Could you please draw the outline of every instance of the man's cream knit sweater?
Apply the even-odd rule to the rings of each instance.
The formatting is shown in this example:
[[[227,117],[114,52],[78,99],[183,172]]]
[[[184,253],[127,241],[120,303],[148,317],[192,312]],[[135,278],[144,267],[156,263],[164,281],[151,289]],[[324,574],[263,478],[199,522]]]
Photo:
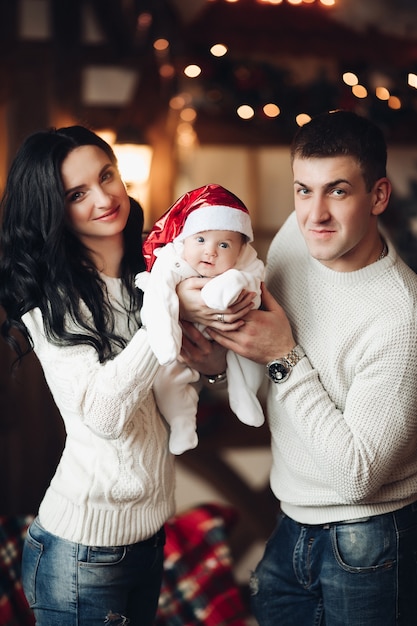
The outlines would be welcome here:
[[[293,213],[272,242],[267,263],[267,286],[289,316],[296,340],[308,355],[298,363],[286,383],[270,385],[267,412],[272,435],[273,466],[271,473],[271,486],[285,513],[299,522],[315,524],[359,518],[398,509],[417,499],[417,275],[402,262],[390,242],[387,257],[357,271],[344,273],[331,270],[310,257]]]

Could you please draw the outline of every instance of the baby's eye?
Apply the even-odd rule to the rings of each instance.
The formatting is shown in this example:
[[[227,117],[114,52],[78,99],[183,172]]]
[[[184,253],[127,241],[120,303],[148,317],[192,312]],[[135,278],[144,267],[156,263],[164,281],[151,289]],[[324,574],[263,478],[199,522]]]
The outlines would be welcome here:
[[[196,238],[197,242],[202,243],[204,242],[204,238],[203,236],[199,236]]]
[[[221,242],[219,245],[219,247],[224,248],[228,248],[229,246],[230,245],[226,242]]]

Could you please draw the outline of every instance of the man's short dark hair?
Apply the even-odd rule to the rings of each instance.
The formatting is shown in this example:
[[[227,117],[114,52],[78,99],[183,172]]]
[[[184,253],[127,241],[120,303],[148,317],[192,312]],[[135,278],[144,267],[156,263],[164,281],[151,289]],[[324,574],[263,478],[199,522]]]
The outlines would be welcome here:
[[[296,158],[319,158],[343,156],[353,157],[360,165],[368,192],[377,180],[386,176],[387,149],[384,135],[379,127],[368,119],[350,111],[337,110],[318,115],[299,129],[294,137],[291,147],[291,162]]]

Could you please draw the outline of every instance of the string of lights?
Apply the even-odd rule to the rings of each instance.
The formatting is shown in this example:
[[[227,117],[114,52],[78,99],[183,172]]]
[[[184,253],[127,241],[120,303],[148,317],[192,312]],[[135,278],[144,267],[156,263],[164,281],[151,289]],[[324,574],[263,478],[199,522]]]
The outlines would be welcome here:
[[[350,67],[336,59],[329,60],[319,59],[314,74],[295,81],[288,66],[288,57],[280,59],[280,55],[253,55],[253,51],[248,49],[247,54],[235,50],[228,41],[214,41],[204,48],[202,43],[194,49],[190,46],[186,53],[176,54],[173,43],[168,38],[160,37],[153,44],[159,73],[162,81],[169,82],[173,90],[168,105],[179,113],[178,142],[189,146],[196,138],[195,128],[200,116],[225,119],[237,123],[243,122],[269,125],[271,132],[281,127],[281,135],[285,141],[285,133],[291,136],[294,124],[301,125],[323,110],[338,108],[352,108],[369,115],[389,129],[399,124],[406,126],[410,116],[417,116],[417,75],[411,67],[389,67],[385,62],[379,67],[373,63],[365,64],[358,68],[354,64]],[[329,14],[339,3],[335,0],[251,0],[260,5],[310,5],[310,9],[322,10]],[[206,0],[207,5],[245,3],[249,0]],[[304,60],[301,55],[298,63],[303,64]],[[281,18],[277,8],[276,20]]]

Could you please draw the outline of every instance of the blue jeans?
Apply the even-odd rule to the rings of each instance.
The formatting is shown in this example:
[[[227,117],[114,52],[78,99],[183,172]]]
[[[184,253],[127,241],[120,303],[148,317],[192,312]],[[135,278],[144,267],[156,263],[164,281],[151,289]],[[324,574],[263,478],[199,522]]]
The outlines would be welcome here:
[[[274,531],[267,543],[264,555],[251,577],[250,585],[252,610],[260,626],[417,626],[417,502],[400,510],[355,521],[320,525],[302,525],[282,514]]]
[[[25,595],[35,615],[37,626],[100,626],[107,625],[151,626],[154,622],[160,590],[163,565],[163,549],[165,534],[163,529],[152,538],[136,544],[116,547],[99,547],[85,546],[62,539],[46,531],[36,518],[29,528],[23,551],[22,564],[22,578]]]

